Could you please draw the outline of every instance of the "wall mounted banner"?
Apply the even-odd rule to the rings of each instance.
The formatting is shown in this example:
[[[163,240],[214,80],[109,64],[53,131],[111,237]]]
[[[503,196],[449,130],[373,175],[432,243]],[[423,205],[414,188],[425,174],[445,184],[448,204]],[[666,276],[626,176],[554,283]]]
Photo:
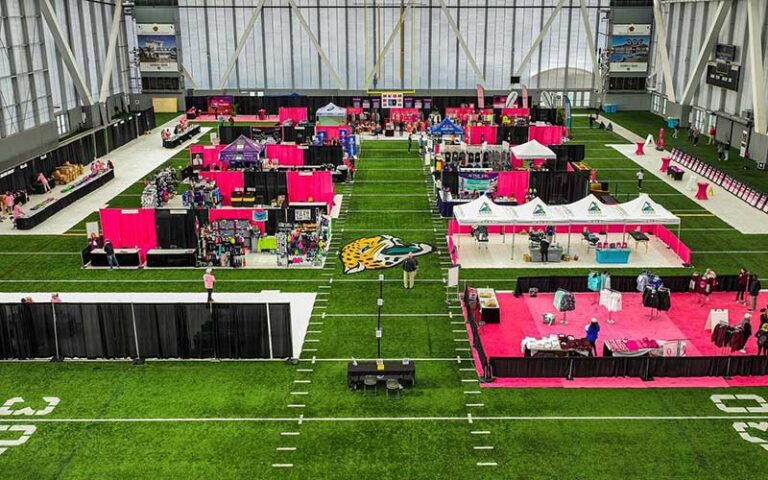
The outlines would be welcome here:
[[[435,250],[432,245],[424,243],[414,243],[406,244],[399,238],[385,234],[359,238],[343,246],[339,255],[342,261],[343,273],[349,274],[362,272],[368,270],[386,269],[401,265],[411,252],[414,256],[426,255]]]
[[[381,107],[386,109],[393,108],[403,108],[404,97],[402,93],[388,92],[390,93],[381,93],[381,99],[382,103]]]
[[[651,28],[650,24],[643,25],[627,24],[615,24],[613,28],[610,43],[610,72],[646,72],[648,67],[651,37]]]
[[[137,37],[139,53],[140,71],[155,72],[178,72],[176,36],[175,27],[173,24],[137,24]]]
[[[498,182],[498,172],[461,172],[458,174],[459,180],[459,191],[482,192],[495,192]]]

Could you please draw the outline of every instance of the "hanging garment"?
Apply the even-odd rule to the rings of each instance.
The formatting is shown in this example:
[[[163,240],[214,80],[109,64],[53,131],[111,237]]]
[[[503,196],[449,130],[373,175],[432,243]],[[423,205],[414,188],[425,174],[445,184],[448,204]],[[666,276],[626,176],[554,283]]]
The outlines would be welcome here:
[[[553,307],[559,311],[561,311],[560,306],[564,297],[564,296],[569,293],[567,291],[562,289],[558,289],[555,293],[555,295],[553,301]]]
[[[661,288],[657,289],[658,302],[658,306],[656,308],[660,311],[669,311],[671,307],[671,291],[667,288]]]
[[[612,290],[607,290],[605,289],[600,292],[600,296],[599,305],[603,306],[610,312],[617,312],[622,310],[622,296],[621,292],[616,291]]]
[[[602,273],[600,277],[601,277],[601,288],[604,289],[611,289],[611,278],[610,274],[606,273]]]
[[[644,292],[645,288],[646,287],[648,278],[646,273],[641,273],[637,278],[637,283],[636,288],[638,292]]]
[[[562,298],[560,305],[559,311],[566,312],[575,310],[575,296],[571,293],[567,292]]]
[[[587,286],[590,291],[596,292],[601,290],[602,282],[602,276],[595,272],[591,272],[588,276],[588,282]]]
[[[646,286],[643,292],[642,301],[644,307],[658,309],[659,305],[659,301],[658,290],[650,286]]]

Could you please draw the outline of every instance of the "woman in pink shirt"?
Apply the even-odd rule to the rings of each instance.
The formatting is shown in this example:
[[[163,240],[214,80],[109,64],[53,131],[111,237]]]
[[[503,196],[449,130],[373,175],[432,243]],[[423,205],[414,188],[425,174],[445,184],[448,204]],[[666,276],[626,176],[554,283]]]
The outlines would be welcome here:
[[[216,279],[212,273],[212,269],[208,268],[203,276],[204,286],[208,293],[208,303],[213,302],[213,298],[212,297],[214,286]]]
[[[24,215],[24,213],[21,207],[21,204],[16,203],[13,207],[13,218],[14,224],[13,228],[16,228],[16,220]]]
[[[37,178],[37,181],[41,183],[43,186],[46,193],[50,191],[51,189],[48,180],[44,174],[43,172],[40,172]]]

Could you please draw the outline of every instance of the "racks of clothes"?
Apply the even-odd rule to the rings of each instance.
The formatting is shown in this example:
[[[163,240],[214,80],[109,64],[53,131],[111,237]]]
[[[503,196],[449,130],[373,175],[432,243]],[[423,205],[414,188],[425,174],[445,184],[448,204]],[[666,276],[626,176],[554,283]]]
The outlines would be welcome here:
[[[606,271],[600,272],[592,271],[588,274],[587,281],[587,289],[596,293],[595,298],[592,303],[592,305],[598,304],[600,297],[600,292],[603,290],[609,290],[611,287],[611,275]]]
[[[710,295],[716,288],[718,283],[717,281],[717,277],[714,271],[707,269],[704,274],[699,274],[698,272],[694,272],[689,283],[689,291],[699,294],[699,303],[704,303],[708,301]]]
[[[326,256],[331,234],[330,225],[330,217],[326,215],[319,216],[318,223],[303,223],[295,225],[291,230],[282,229],[276,234],[277,242],[278,264],[285,267],[296,266],[317,266],[321,265]]]
[[[641,293],[645,291],[646,286],[650,286],[656,288],[660,287],[663,283],[661,277],[652,273],[648,271],[643,271],[637,278],[637,291]]]
[[[165,206],[168,202],[175,194],[178,183],[178,177],[174,168],[169,167],[158,172],[154,179],[146,181],[144,189],[142,193],[141,203],[143,208],[159,208]]]
[[[607,322],[611,324],[615,323],[612,317],[612,312],[618,312],[622,310],[622,293],[615,290],[609,289],[601,289],[600,294],[599,305],[605,307],[608,312],[608,317]]]
[[[203,208],[201,207],[214,208],[221,207],[223,198],[219,188],[215,182],[207,180],[191,182],[190,189],[182,193],[182,203],[186,208],[196,207]]]
[[[714,328],[711,335],[711,341],[718,347],[725,349],[730,348],[731,351],[744,351],[747,342],[750,337],[751,331],[746,332],[743,323],[737,326],[732,327],[725,323],[719,323]]]
[[[648,318],[652,319],[658,316],[658,312],[663,311],[669,311],[671,307],[671,295],[669,289],[660,285],[657,287],[650,284],[645,286],[643,293],[642,300],[643,306],[652,309]]]
[[[247,266],[245,256],[252,248],[254,231],[248,220],[219,220],[211,222],[210,226],[201,228],[199,249],[202,262],[210,266],[226,266],[238,268]]]
[[[575,300],[575,296],[569,291],[562,289],[558,289],[555,293],[553,304],[554,308],[563,313],[563,317],[560,321],[560,324],[567,324],[567,312],[575,310],[576,301]]]

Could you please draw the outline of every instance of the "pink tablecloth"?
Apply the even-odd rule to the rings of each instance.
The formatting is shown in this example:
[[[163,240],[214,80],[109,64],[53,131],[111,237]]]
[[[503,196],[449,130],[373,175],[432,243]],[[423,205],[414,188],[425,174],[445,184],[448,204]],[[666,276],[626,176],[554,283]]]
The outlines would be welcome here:
[[[636,150],[635,154],[641,156],[639,155],[644,155],[644,142],[636,142]]]
[[[709,183],[704,182],[700,182],[696,184],[698,188],[696,195],[696,199],[705,200],[709,199],[708,195],[708,191]]]
[[[474,126],[469,128],[469,144],[476,145],[482,144],[483,139],[489,144],[496,144],[498,127],[492,126]]]
[[[531,125],[529,128],[529,133],[528,140],[536,140],[543,145],[560,145],[562,142],[563,128],[560,126],[541,126]]]
[[[298,146],[293,144],[268,144],[266,148],[266,157],[270,160],[277,160],[277,164],[281,166],[304,166],[304,150]]]
[[[530,117],[530,110],[527,108],[502,108],[501,111],[502,116],[513,117]]]
[[[661,166],[660,171],[665,173],[667,172],[671,162],[671,157],[663,157],[661,160]]]

